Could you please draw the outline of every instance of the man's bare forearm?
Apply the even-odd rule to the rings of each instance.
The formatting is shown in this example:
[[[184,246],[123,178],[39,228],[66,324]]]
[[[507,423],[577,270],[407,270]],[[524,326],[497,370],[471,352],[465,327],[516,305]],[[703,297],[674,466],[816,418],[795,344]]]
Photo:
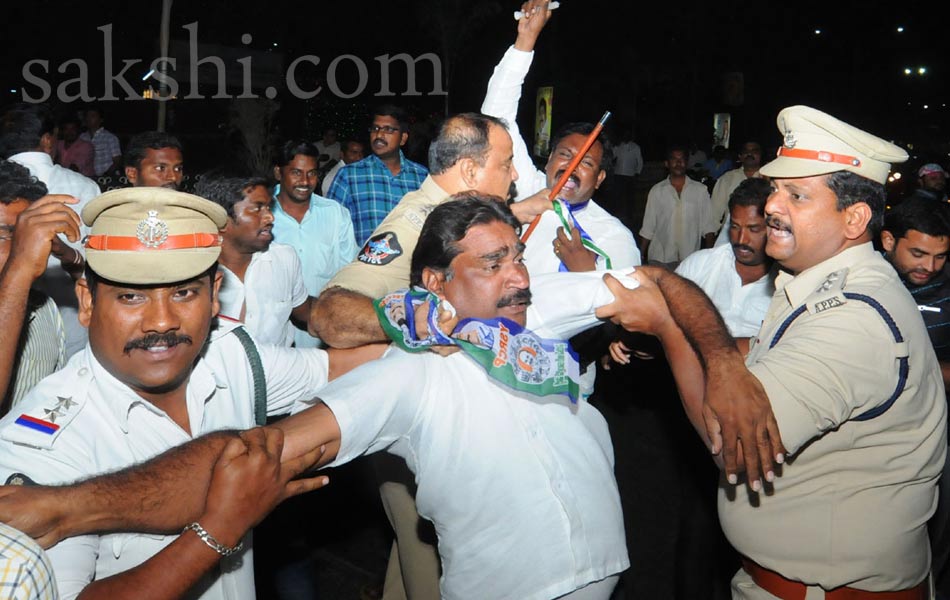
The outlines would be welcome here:
[[[702,413],[705,387],[703,371],[697,355],[679,327],[672,321],[659,332],[657,336],[661,342],[669,364],[672,370],[682,404],[689,420],[707,447],[711,447]]]
[[[3,333],[0,340],[0,415],[4,414],[9,407],[5,406],[4,395],[13,377],[13,368],[16,363],[19,340],[25,320],[30,287],[32,283],[32,279],[19,273],[8,264],[6,268],[0,271],[0,329]]]
[[[333,287],[323,291],[313,304],[310,321],[311,333],[333,347],[340,348],[351,348],[377,342],[387,342],[388,338],[379,323],[373,305],[373,299],[356,292],[340,287]]]
[[[658,268],[647,268],[666,299],[671,315],[698,356],[704,371],[708,372],[711,366],[717,366],[723,363],[742,364],[743,360],[735,341],[730,334],[722,318],[706,294],[694,283],[667,270]]]
[[[228,441],[238,436],[233,432],[217,432],[172,449],[144,463],[113,473],[101,475],[72,485],[59,487],[8,486],[0,487],[0,519],[37,539],[45,548],[70,536],[111,531],[136,531],[158,533],[176,533],[203,513],[213,466]]]

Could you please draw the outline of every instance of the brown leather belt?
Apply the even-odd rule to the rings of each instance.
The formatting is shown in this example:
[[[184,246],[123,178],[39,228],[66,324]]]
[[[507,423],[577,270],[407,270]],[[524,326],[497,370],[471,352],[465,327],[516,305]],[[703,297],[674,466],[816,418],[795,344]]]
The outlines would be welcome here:
[[[800,582],[790,580],[775,572],[767,569],[748,559],[742,558],[742,567],[759,587],[782,600],[805,600],[808,586]],[[869,591],[846,587],[841,587],[825,591],[825,600],[929,600],[929,577],[913,588],[898,591],[878,592]]]

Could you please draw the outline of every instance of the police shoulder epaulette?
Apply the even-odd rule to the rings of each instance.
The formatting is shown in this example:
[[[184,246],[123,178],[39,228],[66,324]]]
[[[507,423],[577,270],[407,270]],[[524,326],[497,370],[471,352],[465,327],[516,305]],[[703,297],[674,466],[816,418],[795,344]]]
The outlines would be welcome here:
[[[847,303],[847,299],[844,293],[844,289],[849,269],[845,268],[831,273],[830,273],[814,293],[810,295],[806,301],[807,310],[812,314],[817,314],[836,307],[841,306]]]
[[[91,379],[90,369],[83,367],[76,372],[77,380],[68,389],[64,389],[64,394],[52,396],[44,402],[34,402],[32,408],[20,414],[0,431],[0,436],[3,440],[41,449],[51,449],[56,440],[82,409],[86,400],[86,386],[81,384],[83,379]]]
[[[405,210],[403,216],[416,230],[421,230],[432,208],[422,207],[410,207]]]

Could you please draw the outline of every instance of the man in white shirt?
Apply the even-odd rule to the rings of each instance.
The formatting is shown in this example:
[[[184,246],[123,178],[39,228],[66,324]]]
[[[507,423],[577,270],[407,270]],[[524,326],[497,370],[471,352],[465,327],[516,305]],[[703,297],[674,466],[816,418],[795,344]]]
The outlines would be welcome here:
[[[21,105],[10,110],[3,116],[0,128],[0,157],[14,161],[28,168],[33,176],[46,184],[49,194],[63,194],[75,197],[79,203],[68,206],[79,214],[86,204],[100,194],[99,186],[90,179],[67,168],[54,164],[52,159],[56,141],[56,128],[48,107],[44,105]],[[66,354],[70,356],[81,349],[86,343],[86,330],[79,325],[77,318],[77,301],[74,291],[74,278],[69,272],[78,274],[82,272],[83,259],[79,242],[70,242],[61,236],[64,248],[62,260],[51,255],[46,272],[37,283],[37,288],[50,296],[56,303],[60,310],[66,332]],[[85,236],[85,229],[81,229],[81,234]]]
[[[759,172],[762,151],[761,146],[758,142],[750,141],[744,143],[739,153],[740,167],[724,174],[717,180],[711,196],[712,204],[710,227],[721,228],[714,245],[719,246],[729,243],[728,222],[729,217],[727,205],[732,192],[746,179],[754,177],[760,177]]]
[[[733,191],[728,202],[730,220],[728,235],[730,245],[697,251],[685,259],[676,270],[678,274],[696,283],[710,298],[723,318],[732,336],[748,344],[748,339],[756,335],[770,303],[774,290],[773,260],[765,254],[766,230],[764,206],[771,189],[767,180],[757,178],[744,181]]]
[[[601,270],[639,265],[641,257],[632,233],[591,198],[603,182],[613,161],[611,146],[603,132],[587,152],[559,194],[553,210],[546,211],[526,229],[524,240],[527,245],[525,260],[532,275],[561,271]],[[513,144],[514,165],[519,175],[517,200],[522,200],[556,184],[593,129],[593,123],[569,123],[555,133],[551,142],[552,151],[543,172],[535,168],[516,121],[523,83],[531,64],[537,39],[552,13],[540,4],[528,10],[518,24],[516,41],[496,67],[488,84],[481,112],[504,120],[508,125]]]
[[[710,228],[710,199],[708,191],[704,185],[688,177],[686,173],[686,150],[681,147],[670,147],[665,163],[670,175],[652,187],[648,195],[643,224],[640,233],[643,256],[652,264],[662,264],[672,268],[701,247],[712,247],[715,231]]]
[[[355,140],[348,140],[343,143],[340,160],[326,173],[321,184],[321,194],[326,197],[335,176],[343,166],[349,164],[362,160],[365,156],[365,147],[362,142]]]
[[[228,223],[222,231],[223,241],[219,264],[223,279],[219,297],[221,305],[219,317],[243,324],[259,343],[289,347],[294,343],[295,323],[306,333],[312,299],[308,294],[304,284],[300,260],[291,246],[273,243],[273,214],[271,210],[274,200],[264,179],[244,173],[228,173],[219,171],[204,174],[195,190],[196,194],[219,205],[228,212]]]
[[[321,140],[317,141],[315,145],[320,154],[319,159],[319,167],[322,168],[332,161],[338,161],[341,157],[341,145],[337,137],[337,133],[336,129],[332,127],[328,127],[324,132]]]

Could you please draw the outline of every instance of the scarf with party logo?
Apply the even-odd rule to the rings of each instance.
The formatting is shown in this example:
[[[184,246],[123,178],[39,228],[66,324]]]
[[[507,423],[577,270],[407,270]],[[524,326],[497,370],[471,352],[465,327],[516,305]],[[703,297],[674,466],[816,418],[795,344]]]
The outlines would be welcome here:
[[[414,288],[397,290],[375,301],[374,305],[378,319],[387,336],[399,347],[410,352],[421,352],[435,345],[456,345],[485,369],[490,377],[511,388],[538,396],[557,394],[566,395],[575,404],[579,394],[579,365],[577,357],[567,341],[543,338],[507,318],[479,319],[467,318],[460,321],[450,335],[445,335],[438,327],[438,298],[426,290]],[[427,317],[428,336],[419,338],[415,316],[416,308],[426,302],[430,302]]]

